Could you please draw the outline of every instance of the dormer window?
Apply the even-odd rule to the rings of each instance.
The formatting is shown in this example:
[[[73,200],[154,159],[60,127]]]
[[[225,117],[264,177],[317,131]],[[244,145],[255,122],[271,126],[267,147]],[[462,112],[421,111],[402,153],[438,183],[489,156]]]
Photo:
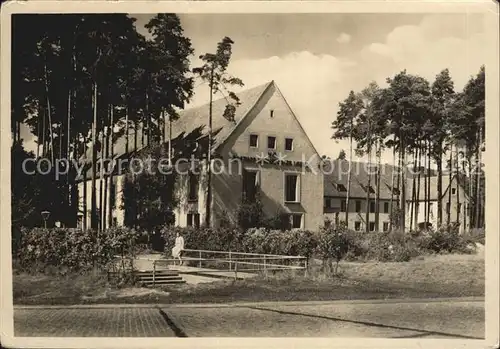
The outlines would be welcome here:
[[[345,192],[347,191],[346,187],[342,184],[337,184],[337,190],[340,192]]]
[[[257,148],[258,146],[258,135],[252,134],[250,136],[249,142],[249,146],[252,148]]]
[[[285,138],[285,150],[288,151],[292,151],[293,149],[293,139],[291,138]]]
[[[268,144],[267,148],[270,149],[276,149],[276,137],[270,136],[268,138]]]

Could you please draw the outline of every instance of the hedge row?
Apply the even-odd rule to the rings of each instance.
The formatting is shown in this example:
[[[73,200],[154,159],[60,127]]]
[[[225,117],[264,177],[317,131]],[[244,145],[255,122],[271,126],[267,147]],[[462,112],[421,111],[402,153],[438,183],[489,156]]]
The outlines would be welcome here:
[[[18,265],[21,269],[31,271],[46,271],[54,267],[61,270],[83,271],[95,268],[105,269],[117,254],[126,257],[134,256],[137,245],[137,235],[135,231],[127,228],[114,228],[98,233],[92,230],[88,230],[64,228],[45,229],[41,228],[29,229],[21,229],[18,246],[14,252],[17,258]]]
[[[185,248],[219,251],[228,251],[286,255],[300,255],[308,258],[366,260],[391,261],[406,261],[423,254],[436,253],[468,253],[474,250],[470,248],[477,242],[484,242],[484,231],[461,236],[454,227],[447,227],[423,234],[394,232],[390,233],[365,233],[349,231],[343,227],[325,227],[319,232],[300,230],[285,231],[256,228],[245,230],[237,228],[221,228],[217,229],[201,228],[181,228],[168,226],[163,228],[161,232],[165,242],[165,253],[169,256],[178,232],[185,238]],[[37,271],[45,271],[51,267],[76,271],[108,267],[117,254],[127,258],[133,258],[141,247],[140,243],[143,236],[132,229],[115,227],[100,233],[90,230],[60,228],[50,229],[35,228],[30,230],[24,228],[17,234],[14,253],[19,267],[24,270]]]
[[[178,232],[184,237],[186,249],[196,249],[220,251],[230,251],[288,255],[301,255],[309,258],[313,256],[324,259],[328,253],[331,258],[338,259],[338,251],[342,251],[342,258],[353,260],[406,261],[421,255],[437,253],[472,253],[476,242],[484,242],[484,233],[460,235],[455,226],[441,228],[435,231],[405,233],[397,231],[391,232],[374,232],[368,234],[345,229],[345,227],[325,227],[317,233],[301,230],[284,231],[259,228],[253,228],[245,231],[237,228],[221,228],[217,229],[203,228],[196,229],[192,228],[166,227],[162,228],[162,235],[165,240],[165,253],[169,257]]]
[[[165,253],[169,256],[174,245],[177,233],[181,234],[185,241],[185,248],[190,249],[197,249],[217,251],[230,251],[269,254],[292,255],[299,255],[307,257],[311,257],[315,250],[317,243],[317,234],[304,230],[283,231],[279,230],[270,230],[259,228],[252,228],[245,231],[238,228],[198,228],[200,229],[172,227],[163,227],[161,232],[165,242]]]

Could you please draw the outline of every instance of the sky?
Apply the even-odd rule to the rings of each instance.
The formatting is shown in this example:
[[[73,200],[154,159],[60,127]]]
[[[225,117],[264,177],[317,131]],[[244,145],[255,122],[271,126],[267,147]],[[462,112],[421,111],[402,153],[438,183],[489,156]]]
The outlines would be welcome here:
[[[484,60],[487,42],[483,15],[477,14],[329,14],[183,14],[179,15],[185,35],[190,38],[195,52],[191,60],[193,68],[200,64],[198,56],[207,52],[214,52],[217,44],[224,36],[229,36],[234,42],[232,59],[228,69],[229,73],[243,80],[245,87],[235,88],[235,92],[274,80],[284,95],[320,154],[336,157],[341,149],[349,150],[347,141],[332,141],[331,121],[335,120],[339,102],[346,98],[350,90],[360,91],[373,80],[383,87],[386,79],[405,69],[411,74],[421,75],[431,82],[441,70],[448,68],[455,83],[456,91],[460,91],[469,78],[477,73]],[[207,103],[209,94],[207,85],[196,82],[193,101],[187,107]],[[136,18],[136,29],[143,34],[150,36],[144,26],[153,15],[129,15]],[[384,154],[382,161],[392,163],[392,154]]]

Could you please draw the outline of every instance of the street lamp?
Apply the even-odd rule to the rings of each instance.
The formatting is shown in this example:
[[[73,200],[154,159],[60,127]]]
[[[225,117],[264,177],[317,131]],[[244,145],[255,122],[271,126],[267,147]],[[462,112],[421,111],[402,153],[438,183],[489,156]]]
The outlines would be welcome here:
[[[42,210],[41,215],[44,221],[44,227],[47,228],[47,220],[48,220],[50,216],[50,212],[48,211],[43,211]]]

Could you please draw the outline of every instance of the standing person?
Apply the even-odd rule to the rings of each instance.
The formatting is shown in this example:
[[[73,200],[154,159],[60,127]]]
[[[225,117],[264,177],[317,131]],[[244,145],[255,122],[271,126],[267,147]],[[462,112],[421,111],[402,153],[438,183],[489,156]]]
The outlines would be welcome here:
[[[181,256],[182,252],[184,248],[184,239],[180,234],[178,231],[177,234],[175,241],[175,244],[173,248],[172,249],[172,257],[175,259],[179,259],[180,265],[184,264],[183,263]]]

